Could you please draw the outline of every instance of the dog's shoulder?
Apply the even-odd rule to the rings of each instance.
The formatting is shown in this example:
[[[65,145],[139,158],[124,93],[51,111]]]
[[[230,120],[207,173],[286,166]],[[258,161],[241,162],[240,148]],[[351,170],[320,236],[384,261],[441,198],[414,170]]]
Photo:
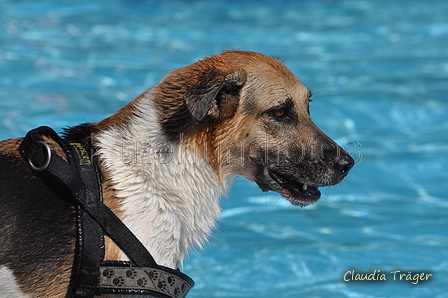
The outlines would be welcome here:
[[[62,190],[55,189],[31,170],[28,161],[20,155],[19,147],[24,138],[19,138],[0,141],[0,208],[2,212],[0,219],[0,268],[9,268],[25,292],[32,292],[41,293],[43,297],[56,297],[47,293],[50,283],[56,283],[55,288],[65,288],[60,291],[66,292],[71,274],[75,247],[76,232],[75,209],[70,197]],[[40,272],[37,278],[46,281],[37,287],[27,282],[35,272]],[[52,147],[58,144],[48,144]]]
[[[20,145],[23,140],[23,138],[12,138],[14,139],[3,140],[5,141],[0,141],[0,159],[3,159],[16,158],[20,157],[19,148]]]
[[[5,192],[9,192],[10,190],[18,187],[17,183],[21,181],[26,177],[30,177],[32,173],[26,160],[20,155],[19,147],[23,140],[23,138],[15,138],[2,141],[0,141],[0,191],[3,193],[0,193],[0,202],[5,196]]]

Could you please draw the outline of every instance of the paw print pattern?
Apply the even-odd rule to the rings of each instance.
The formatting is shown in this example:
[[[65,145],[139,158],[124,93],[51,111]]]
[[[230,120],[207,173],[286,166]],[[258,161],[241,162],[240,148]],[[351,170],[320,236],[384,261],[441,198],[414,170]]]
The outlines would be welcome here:
[[[175,288],[173,293],[175,298],[179,297],[179,296],[181,293],[179,288]]]
[[[106,268],[108,269],[104,269],[102,273],[103,276],[107,278],[111,278],[113,276],[114,272],[113,270]]]
[[[186,283],[182,282],[181,286],[179,287],[174,288],[173,295],[174,293],[174,297],[184,297],[183,293],[184,294],[186,294],[186,292],[188,288]]]
[[[174,298],[184,298],[192,287],[187,282],[175,275],[158,269],[150,268],[107,266],[101,267],[99,281],[99,288],[108,289],[117,289],[142,290],[148,290],[168,295]]]
[[[137,271],[134,269],[130,269],[126,271],[126,277],[131,279],[135,279],[137,276]]]
[[[155,282],[156,281],[158,280],[160,275],[157,271],[153,270],[149,271],[147,271],[147,273],[151,280]]]
[[[174,286],[176,282],[176,279],[171,276],[168,276],[167,280],[166,278],[167,283],[171,286]]]
[[[149,281],[145,278],[143,277],[137,280],[137,285],[138,287],[142,287],[143,288],[147,286],[148,282]]]
[[[187,284],[186,283],[182,283],[181,288],[182,293],[186,293],[185,292],[187,289]]]
[[[113,279],[112,281],[114,285],[118,287],[122,287],[124,285],[125,281],[123,277],[119,276],[119,277]]]
[[[160,280],[157,282],[157,286],[158,290],[163,291],[161,292],[166,292],[167,290],[167,286],[168,286],[166,282],[164,280]]]

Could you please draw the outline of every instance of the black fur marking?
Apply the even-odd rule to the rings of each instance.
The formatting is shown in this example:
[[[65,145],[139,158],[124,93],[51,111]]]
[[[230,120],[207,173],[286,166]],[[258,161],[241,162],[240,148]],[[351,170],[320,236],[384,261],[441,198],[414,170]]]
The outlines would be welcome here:
[[[208,114],[214,104],[216,104],[215,100],[218,93],[222,87],[224,83],[225,78],[223,74],[217,71],[213,70],[209,70],[202,76],[198,84],[189,89],[185,95],[186,105],[196,123],[200,123]]]
[[[169,141],[176,143],[180,140],[180,136],[188,131],[188,128],[196,125],[193,120],[189,111],[184,103],[176,108],[173,113],[169,114],[169,118],[164,119],[162,115],[161,120],[161,126],[164,133],[167,137]]]
[[[80,142],[86,149],[87,150],[91,150],[92,148],[92,142],[91,138],[92,134],[96,133],[97,129],[95,128],[94,124],[90,123],[86,123],[73,127],[65,128],[63,134],[63,138],[67,140],[68,141],[76,142]]]
[[[227,75],[217,71],[208,70],[201,78],[198,84],[190,87],[185,86],[183,82],[184,78],[180,76],[164,82],[159,86],[159,98],[156,102],[163,132],[171,142],[178,142],[181,134],[188,134],[192,128],[197,127],[198,124],[209,118],[213,121],[230,117],[235,113],[239,103],[239,93],[246,80],[246,73],[242,70],[238,70]],[[183,88],[185,89],[183,98],[176,98]]]
[[[0,265],[6,265],[13,271],[20,284],[24,283],[24,279],[32,277],[37,280],[42,277],[55,275],[67,261],[73,259],[73,255],[76,236],[76,226],[75,211],[72,198],[63,187],[51,185],[51,189],[42,178],[34,175],[31,171],[27,162],[21,158],[0,153],[0,204],[2,212],[0,219]],[[70,280],[56,280],[56,282],[66,283]]]

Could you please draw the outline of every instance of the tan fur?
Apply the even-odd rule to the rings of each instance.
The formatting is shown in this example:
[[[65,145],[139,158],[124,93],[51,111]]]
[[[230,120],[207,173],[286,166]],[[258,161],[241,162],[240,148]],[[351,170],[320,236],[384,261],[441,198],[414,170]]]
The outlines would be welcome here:
[[[220,178],[224,177],[228,173],[235,172],[235,163],[222,164],[231,157],[247,162],[247,156],[240,155],[251,151],[244,144],[249,145],[260,140],[256,137],[260,132],[250,130],[260,126],[254,125],[261,111],[276,103],[275,98],[281,99],[287,96],[293,97],[298,104],[301,118],[305,119],[309,118],[307,111],[309,92],[300,82],[295,75],[278,60],[258,53],[242,51],[228,51],[220,55],[215,55],[185,67],[174,70],[161,82],[150,90],[155,98],[155,104],[158,109],[161,123],[172,118],[174,114],[184,102],[184,97],[188,90],[198,84],[203,74],[209,70],[215,70],[225,75],[241,70],[245,71],[249,78],[241,98],[242,100],[245,95],[256,98],[257,102],[238,102],[234,105],[227,106],[218,119],[207,119],[199,124],[193,129],[186,132],[183,136],[183,142],[192,150],[198,150],[199,154],[206,154],[209,161]],[[136,103],[143,100],[149,90],[108,118],[98,123],[96,127],[99,130],[106,130],[110,128],[125,128],[130,118],[135,116]],[[248,112],[247,106],[253,106],[255,110]],[[300,138],[305,138],[311,134],[302,134]],[[245,139],[247,132],[250,137]],[[238,152],[232,152],[232,148]],[[247,117],[249,113],[251,117]]]
[[[107,171],[102,171],[103,175],[102,179],[103,179],[102,187],[103,191],[103,200],[104,204],[108,207],[119,217],[121,217],[120,204],[122,200],[116,197],[116,192],[113,187],[112,183],[107,175]],[[121,254],[121,250],[106,234],[105,239],[105,260],[119,260],[120,252]]]
[[[279,60],[257,53],[241,51],[227,51],[220,55],[212,56],[188,66],[174,70],[158,84],[144,93],[110,117],[94,125],[93,134],[111,129],[126,130],[127,126],[138,113],[137,107],[146,100],[156,108],[158,121],[170,141],[205,158],[211,166],[221,184],[228,176],[241,176],[251,181],[256,181],[255,173],[259,170],[260,161],[253,162],[254,158],[266,163],[268,156],[256,156],[268,149],[263,147],[269,143],[270,154],[277,152],[279,157],[290,159],[281,168],[305,156],[290,156],[288,145],[299,145],[306,150],[307,166],[311,169],[318,159],[313,150],[329,144],[336,147],[333,141],[320,131],[311,121],[308,110],[310,92]],[[56,272],[44,272],[46,282],[40,285],[44,289],[45,297],[63,297],[69,280],[71,260],[61,260],[61,269]],[[319,173],[313,175],[305,173],[303,177],[289,169],[294,174],[289,174],[297,185],[305,185],[311,183],[314,187],[337,184],[343,179],[327,169],[335,166],[332,161],[320,161],[319,167],[326,171],[328,177],[317,179]],[[114,186],[104,165],[99,164],[103,177],[103,191],[104,203],[120,217],[122,200],[117,198]],[[295,124],[288,126],[277,124],[267,114],[269,110],[291,101],[297,120]],[[222,97],[213,101],[205,117],[193,118],[190,113],[208,92]],[[22,139],[12,139],[0,143],[0,151],[16,156],[20,156],[17,149]],[[121,250],[106,236],[105,243],[105,260],[118,260]],[[271,180],[263,190],[273,190],[281,193],[286,197],[291,196],[291,189],[283,190]],[[227,93],[219,93],[226,82],[235,87],[241,87]],[[59,155],[64,156],[59,147],[50,140],[46,140]],[[30,284],[28,280],[32,275],[21,277],[21,283]],[[288,197],[293,204],[302,204],[297,198]],[[351,167],[349,157],[345,157],[348,171]],[[75,240],[66,248],[74,251]],[[292,188],[292,194],[300,191]],[[57,282],[57,288],[50,285]],[[31,293],[33,289],[27,288],[27,292]]]
[[[213,56],[189,66],[172,71],[155,89],[154,94],[162,122],[166,119],[170,119],[175,111],[177,106],[183,104],[182,99],[189,88],[196,85],[201,80],[201,75],[211,69],[227,75],[242,69],[247,74],[248,80],[246,85],[241,92],[239,100],[234,106],[229,106],[216,118],[209,118],[198,124],[196,128],[184,137],[183,141],[198,150],[201,155],[207,154],[208,159],[221,181],[227,174],[244,171],[243,167],[248,167],[247,157],[250,152],[248,147],[255,142],[261,142],[264,137],[261,126],[257,122],[262,111],[276,104],[276,99],[282,99],[288,96],[293,97],[299,108],[301,119],[309,119],[307,111],[309,92],[300,82],[279,60],[257,53],[241,51],[229,51],[219,55]],[[248,111],[247,106],[255,107],[252,111]],[[255,98],[257,102],[250,102],[250,98]],[[309,134],[299,136],[305,139]],[[245,137],[247,133],[250,137]]]
[[[44,263],[42,264],[40,269],[37,274],[30,274],[30,272],[26,272],[26,274],[17,276],[18,281],[23,285],[22,288],[24,292],[31,295],[36,292],[41,294],[39,297],[47,297],[62,298],[66,297],[72,273],[73,261],[73,257],[60,261],[59,266],[55,268],[49,267]],[[72,243],[68,243],[67,248],[73,256],[75,252],[75,238]]]
[[[16,157],[20,157],[20,152],[19,154],[18,148],[23,140],[23,138],[13,138],[15,139],[10,139],[2,141],[0,141],[0,152],[3,154],[5,154]]]

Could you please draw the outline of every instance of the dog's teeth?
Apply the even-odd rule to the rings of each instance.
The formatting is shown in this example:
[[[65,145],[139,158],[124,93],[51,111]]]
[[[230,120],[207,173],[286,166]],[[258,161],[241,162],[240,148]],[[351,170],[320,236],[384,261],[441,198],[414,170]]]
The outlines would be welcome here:
[[[303,191],[306,191],[307,189],[307,184],[303,184]]]

